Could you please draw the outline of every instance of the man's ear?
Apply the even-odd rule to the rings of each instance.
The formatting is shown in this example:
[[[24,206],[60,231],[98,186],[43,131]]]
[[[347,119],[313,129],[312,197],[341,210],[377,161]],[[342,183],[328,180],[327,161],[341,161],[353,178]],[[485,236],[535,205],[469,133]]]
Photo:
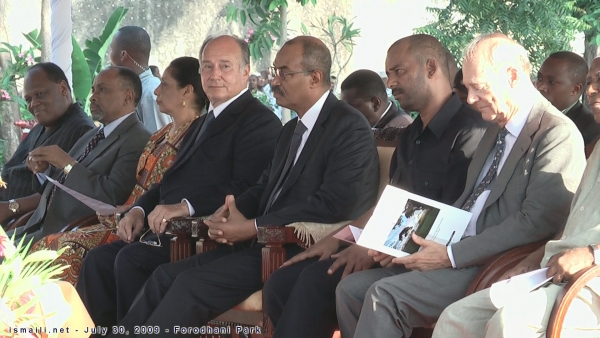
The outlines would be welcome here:
[[[372,99],[371,97],[371,102],[373,106],[373,109],[376,113],[379,110],[382,104],[382,100],[379,97],[375,96]]]
[[[515,68],[511,67],[510,67],[507,69],[508,81],[511,88],[515,88],[516,85],[520,77],[518,72]],[[530,81],[529,79],[526,81]]]
[[[125,101],[126,105],[130,103],[133,104],[135,97],[135,92],[131,89],[127,89],[125,93]]]
[[[581,96],[583,91],[584,87],[582,83],[578,83],[574,84],[572,92],[573,95]]]
[[[428,59],[426,62],[426,66],[427,76],[428,78],[432,78],[439,68],[437,63],[436,60],[432,59]]]
[[[61,94],[62,95],[65,97],[69,97],[72,96],[70,89],[66,82],[64,80],[59,83]]]
[[[314,86],[322,85],[324,80],[323,73],[319,70],[315,70],[310,73],[310,83],[311,87],[316,87]]]

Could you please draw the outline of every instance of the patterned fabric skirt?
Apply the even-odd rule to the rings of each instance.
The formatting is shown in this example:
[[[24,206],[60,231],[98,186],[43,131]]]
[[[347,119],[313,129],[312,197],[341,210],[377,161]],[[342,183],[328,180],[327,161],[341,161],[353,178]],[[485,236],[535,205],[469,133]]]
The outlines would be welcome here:
[[[100,245],[110,243],[119,239],[117,235],[113,233],[101,224],[70,232],[53,234],[45,237],[36,243],[32,247],[31,251],[48,250],[58,250],[63,248],[67,249],[55,260],[54,264],[70,265],[57,277],[72,284],[74,286],[77,284],[78,278],[85,255],[92,249]]]

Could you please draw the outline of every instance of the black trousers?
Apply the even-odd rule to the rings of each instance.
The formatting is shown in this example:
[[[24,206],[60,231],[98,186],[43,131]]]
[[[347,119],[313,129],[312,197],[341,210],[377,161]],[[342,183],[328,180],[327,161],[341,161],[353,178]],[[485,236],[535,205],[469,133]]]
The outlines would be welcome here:
[[[320,338],[331,338],[337,326],[335,295],[336,286],[341,279],[344,267],[340,267],[331,276],[326,272],[333,263],[334,259],[319,261],[315,257],[275,271],[266,282],[263,289],[263,305],[275,327],[274,338],[288,338],[303,337]]]
[[[100,246],[91,250],[84,259],[76,288],[90,315],[95,324],[109,329],[125,316],[135,297],[146,281],[158,266],[170,262],[169,237],[161,235],[162,247],[150,246],[139,242],[127,243],[121,240]],[[156,235],[148,236],[148,239],[156,239]]]
[[[129,331],[129,335],[135,335],[134,326],[156,327],[160,329],[159,337],[182,337],[181,328],[199,328],[220,314],[225,312],[241,302],[253,293],[262,288],[262,246],[254,245],[253,247],[232,253],[230,249],[225,247],[194,256],[181,261],[160,266],[152,275],[136,298],[127,315],[119,324]],[[288,258],[303,250],[297,246],[286,248]],[[156,337],[156,334],[149,334],[148,337]],[[147,337],[143,333],[136,337]],[[189,333],[192,337],[199,334]]]

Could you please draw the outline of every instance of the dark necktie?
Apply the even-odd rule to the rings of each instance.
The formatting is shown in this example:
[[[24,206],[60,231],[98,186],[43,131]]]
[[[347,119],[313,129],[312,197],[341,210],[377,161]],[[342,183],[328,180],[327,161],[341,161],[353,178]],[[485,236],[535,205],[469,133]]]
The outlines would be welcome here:
[[[211,110],[206,117],[206,118],[199,131],[194,143],[196,143],[201,137],[208,129],[215,119],[215,118],[213,110]]]
[[[306,132],[307,128],[299,119],[292,138],[289,152],[285,163],[276,185],[272,191],[267,204],[264,214],[267,214],[274,202],[277,198],[285,181],[286,180],[293,165],[298,151],[301,144],[303,134]]]
[[[506,128],[502,128],[499,133],[497,139],[496,146],[496,150],[493,159],[492,163],[486,174],[462,207],[463,210],[470,211],[478,197],[483,193],[493,180],[495,178],[498,168],[499,164],[504,152],[506,143],[505,139],[508,132]]]
[[[77,162],[83,161],[89,154],[98,144],[101,141],[105,138],[104,132],[104,128],[101,128],[97,133],[90,141],[86,147],[83,153],[78,157]],[[66,179],[67,175],[62,171],[57,180],[59,183],[63,184]],[[50,196],[48,206],[51,204],[52,200],[57,188],[58,187],[54,186]]]

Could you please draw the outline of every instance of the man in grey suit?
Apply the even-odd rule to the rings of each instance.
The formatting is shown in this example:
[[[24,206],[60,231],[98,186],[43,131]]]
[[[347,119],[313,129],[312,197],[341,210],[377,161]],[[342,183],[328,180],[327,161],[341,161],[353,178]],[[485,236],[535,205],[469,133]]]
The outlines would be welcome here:
[[[464,62],[464,83],[469,91],[468,102],[476,107],[485,119],[495,122],[486,132],[469,166],[465,190],[454,205],[470,211],[473,215],[462,240],[448,247],[421,238],[413,234],[413,240],[423,248],[417,253],[403,258],[393,258],[372,251],[375,260],[387,267],[355,273],[342,280],[336,291],[338,318],[343,337],[409,337],[414,327],[426,327],[434,323],[445,307],[463,297],[470,283],[486,259],[508,249],[549,238],[555,234],[566,220],[570,203],[583,172],[585,161],[582,149],[583,141],[574,124],[539,94],[529,79],[531,69],[526,50],[516,42],[501,34],[480,36],[469,45]]]
[[[133,71],[123,67],[110,67],[97,74],[92,87],[91,108],[94,119],[103,123],[103,127],[95,128],[84,134],[68,154],[57,146],[38,147],[30,153],[30,160],[37,164],[36,173],[49,171],[49,175],[70,188],[90,197],[112,205],[124,204],[136,182],[136,169],[138,160],[149,138],[150,134],[138,119],[134,112],[141,95],[141,81]],[[18,238],[25,235],[36,240],[46,235],[58,232],[71,221],[93,214],[94,211],[50,182],[46,182],[42,192],[33,196],[37,202],[30,200],[20,205],[36,210],[25,226],[16,230]]]

